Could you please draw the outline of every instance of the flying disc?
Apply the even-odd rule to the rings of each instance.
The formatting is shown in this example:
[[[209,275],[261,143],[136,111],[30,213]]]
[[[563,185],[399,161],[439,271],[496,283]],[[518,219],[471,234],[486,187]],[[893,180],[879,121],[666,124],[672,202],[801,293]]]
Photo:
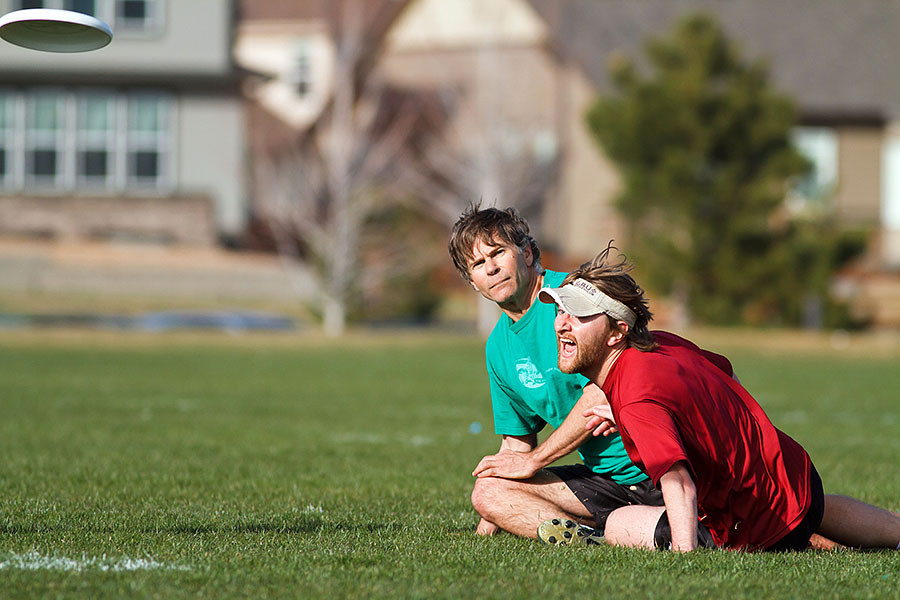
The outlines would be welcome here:
[[[83,52],[101,48],[109,44],[113,36],[111,29],[102,21],[93,16],[73,11],[53,9],[23,9],[6,14],[0,18],[0,37],[13,44],[30,49],[52,52]]]

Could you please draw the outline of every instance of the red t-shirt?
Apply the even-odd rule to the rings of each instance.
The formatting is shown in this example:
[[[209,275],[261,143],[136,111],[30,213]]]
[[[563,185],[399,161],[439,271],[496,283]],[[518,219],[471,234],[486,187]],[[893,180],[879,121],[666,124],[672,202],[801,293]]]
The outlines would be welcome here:
[[[774,427],[758,403],[733,377],[732,365],[724,356],[702,350],[692,343],[671,333],[653,332],[661,347],[651,352],[641,352],[630,347],[619,356],[602,387],[609,400],[625,447],[633,462],[648,474],[657,486],[661,477],[678,461],[686,461],[696,486],[699,516],[720,546],[738,549],[756,549],[768,547],[789,533],[805,517],[810,501],[810,458],[798,443]]]

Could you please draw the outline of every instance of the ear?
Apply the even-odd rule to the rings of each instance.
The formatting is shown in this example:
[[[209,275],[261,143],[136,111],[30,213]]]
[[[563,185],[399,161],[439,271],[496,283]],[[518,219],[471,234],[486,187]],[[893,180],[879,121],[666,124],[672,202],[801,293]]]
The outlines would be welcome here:
[[[610,335],[607,341],[608,346],[612,347],[617,345],[625,340],[630,329],[629,325],[625,322],[620,320],[615,322],[614,326],[611,329]]]
[[[529,242],[522,251],[525,261],[526,265],[529,267],[533,266],[534,260],[531,244]]]

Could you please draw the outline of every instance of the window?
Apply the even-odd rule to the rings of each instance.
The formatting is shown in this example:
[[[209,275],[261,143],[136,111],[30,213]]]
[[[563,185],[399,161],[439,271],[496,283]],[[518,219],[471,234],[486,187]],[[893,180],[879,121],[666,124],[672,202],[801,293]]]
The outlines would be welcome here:
[[[114,169],[113,159],[116,140],[115,135],[116,100],[114,95],[90,94],[78,98],[76,133],[76,182],[79,187],[93,187],[108,188],[114,185],[113,175]]]
[[[96,15],[96,11],[95,0],[65,0],[63,6],[65,9],[90,15]]]
[[[166,178],[166,164],[165,157],[169,155],[169,105],[155,95],[137,95],[128,100],[127,149],[127,178],[130,185],[138,186],[155,185],[158,181]]]
[[[18,0],[17,7],[22,9],[43,8],[65,9],[92,15],[95,15],[96,5],[96,0]]]
[[[114,0],[114,24],[116,29],[150,32],[159,29],[161,25],[161,14],[162,8],[160,0]]]
[[[838,136],[834,130],[823,127],[797,127],[792,132],[792,141],[796,149],[812,163],[810,174],[793,183],[789,201],[790,208],[798,210],[824,209],[828,207],[831,196],[837,184],[838,174]]]
[[[62,157],[64,145],[64,100],[61,93],[51,92],[40,92],[28,98],[26,104],[25,141],[25,177],[27,185],[59,187],[63,182],[63,164]]]
[[[157,31],[162,27],[163,7],[163,0],[16,0],[13,4],[13,8],[22,9],[38,8],[65,9],[95,16],[112,26],[116,33],[152,33]]]
[[[900,231],[900,138],[894,137],[888,137],[882,160],[883,178],[882,222],[885,228],[891,231]]]
[[[98,91],[76,92],[61,90],[37,90],[21,92],[0,89],[0,186],[9,189],[48,189],[60,191],[121,192],[132,190],[164,190],[172,185],[174,102],[168,94],[148,91],[130,94]]]
[[[9,94],[0,90],[0,185],[5,187],[11,184],[14,169],[11,163],[14,152],[13,150],[15,133],[14,128],[14,98]]]

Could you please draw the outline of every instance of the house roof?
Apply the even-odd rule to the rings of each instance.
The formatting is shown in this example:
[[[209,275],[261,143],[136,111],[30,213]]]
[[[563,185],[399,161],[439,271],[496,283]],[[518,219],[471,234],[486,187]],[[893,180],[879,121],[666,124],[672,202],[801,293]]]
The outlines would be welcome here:
[[[275,0],[239,0],[237,12],[239,24],[280,23],[324,23],[333,39],[338,39],[344,35],[353,36],[354,24],[360,27],[357,31],[361,36],[360,42],[363,49],[357,63],[353,65],[354,77],[358,83],[364,80],[374,68],[380,56],[388,32],[396,20],[412,0],[299,0],[295,1]]]
[[[238,20],[243,23],[258,21],[284,21],[307,22],[320,21],[328,24],[332,31],[339,29],[343,10],[351,11],[355,9],[362,11],[362,20],[366,25],[367,35],[382,37],[396,18],[411,0],[304,0],[300,1],[270,0],[239,0],[238,9]]]
[[[808,117],[859,119],[900,119],[900,0],[726,0],[527,0],[547,23],[557,52],[576,63],[601,90],[610,90],[607,61],[614,51],[636,59],[641,54],[646,38],[669,34],[678,20],[691,13],[706,12],[715,15],[747,59],[765,59],[774,85],[795,99],[802,114]]]

